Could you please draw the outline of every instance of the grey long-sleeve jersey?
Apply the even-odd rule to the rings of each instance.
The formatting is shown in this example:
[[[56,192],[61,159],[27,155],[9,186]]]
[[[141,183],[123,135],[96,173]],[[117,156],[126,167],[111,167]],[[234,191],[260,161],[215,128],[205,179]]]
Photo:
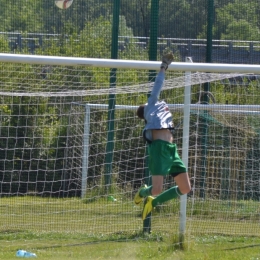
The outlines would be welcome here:
[[[159,96],[164,82],[165,74],[164,72],[159,72],[157,76],[150,96],[148,99],[148,103],[145,104],[144,111],[144,117],[146,121],[146,124],[144,130],[144,136],[147,141],[152,141],[152,129],[173,129],[174,127],[172,119],[172,115],[169,110],[168,105],[163,101],[159,101]]]

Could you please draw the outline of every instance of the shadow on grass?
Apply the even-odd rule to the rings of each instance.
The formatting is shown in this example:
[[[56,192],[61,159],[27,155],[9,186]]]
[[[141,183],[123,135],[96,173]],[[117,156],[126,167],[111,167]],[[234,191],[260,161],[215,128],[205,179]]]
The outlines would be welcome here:
[[[224,249],[225,251],[234,250],[243,249],[247,248],[260,247],[260,244],[253,244],[255,245],[250,245],[238,247],[232,248]]]
[[[72,247],[89,245],[105,243],[123,242],[136,241],[140,241],[140,240],[144,241],[148,241],[152,242],[153,241],[158,242],[162,242],[163,240],[163,236],[157,233],[155,234],[151,234],[140,232],[135,232],[131,233],[127,232],[117,232],[115,233],[114,233],[104,237],[104,236],[94,238],[92,239],[94,240],[85,242],[77,243],[64,244],[47,246],[35,247],[34,249],[38,250],[45,249],[57,248],[66,247]]]

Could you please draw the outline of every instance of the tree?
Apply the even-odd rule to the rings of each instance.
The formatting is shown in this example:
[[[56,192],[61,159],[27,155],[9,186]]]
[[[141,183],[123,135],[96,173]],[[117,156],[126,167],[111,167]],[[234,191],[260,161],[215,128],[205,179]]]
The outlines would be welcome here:
[[[259,40],[259,28],[255,25],[248,22],[244,20],[240,19],[239,21],[235,20],[228,24],[224,33],[222,33],[220,38],[222,39],[229,40],[236,40],[255,41]]]
[[[160,1],[159,16],[159,28],[158,33],[160,37],[162,36],[166,37],[175,38],[197,38],[197,35],[202,31],[204,23],[206,25],[207,9],[204,0],[192,1],[185,1],[179,0],[170,2],[166,0]]]
[[[9,44],[8,42],[8,38],[4,35],[0,35],[0,52],[9,52],[10,50]]]
[[[95,1],[97,0],[87,0],[89,1],[82,0],[78,0],[73,2],[69,9],[63,10],[59,9],[55,6],[54,1],[40,1],[43,11],[42,15],[44,26],[44,32],[54,34],[64,34],[64,28],[65,24],[71,23],[73,26],[73,33],[77,34],[85,28],[86,23],[94,20],[101,16],[106,17],[112,14],[112,6],[111,1],[101,0]]]
[[[14,5],[14,1],[10,1],[0,0],[0,21],[1,19],[0,27],[0,31],[9,32],[36,32],[42,30],[42,10],[38,1],[31,0],[27,0],[25,5],[24,1],[16,1]]]
[[[259,31],[259,16],[257,12],[258,3],[255,1],[244,2],[240,0],[235,0],[215,9],[215,19],[213,29],[213,38],[220,40],[260,40],[258,35]],[[204,28],[203,33],[199,34],[199,38],[206,38],[206,31]]]
[[[121,5],[121,11],[123,16],[125,16],[126,20],[127,26],[132,28],[133,30],[133,36],[149,37],[150,19],[150,14],[151,0],[131,0],[133,1],[126,0],[122,0]]]

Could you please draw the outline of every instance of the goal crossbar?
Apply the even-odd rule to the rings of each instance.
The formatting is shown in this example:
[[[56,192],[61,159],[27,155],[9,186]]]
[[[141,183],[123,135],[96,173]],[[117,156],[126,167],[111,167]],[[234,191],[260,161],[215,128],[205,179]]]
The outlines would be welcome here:
[[[260,111],[260,105],[231,105],[211,104],[206,104],[208,105],[202,104],[190,104],[190,109],[195,110],[217,111],[231,111],[229,112],[233,113],[236,111],[244,111],[248,113],[253,113],[251,112],[259,113]],[[135,111],[138,107],[139,106],[121,105],[115,105],[115,109],[122,109],[133,110]],[[92,108],[100,109],[103,108],[108,108],[108,104],[82,104],[80,105],[88,106]],[[184,108],[184,104],[168,104],[169,108],[173,109],[174,110],[179,110]]]
[[[155,61],[126,60],[114,59],[104,59],[88,58],[66,57],[52,56],[30,55],[26,55],[8,54],[0,53],[0,62],[24,63],[29,64],[47,64],[51,65],[74,66],[94,66],[110,68],[115,68],[149,70],[157,70],[161,62]],[[168,67],[168,70],[177,71],[205,72],[242,73],[251,73],[260,74],[260,65],[248,65],[234,64],[200,63],[174,62]]]

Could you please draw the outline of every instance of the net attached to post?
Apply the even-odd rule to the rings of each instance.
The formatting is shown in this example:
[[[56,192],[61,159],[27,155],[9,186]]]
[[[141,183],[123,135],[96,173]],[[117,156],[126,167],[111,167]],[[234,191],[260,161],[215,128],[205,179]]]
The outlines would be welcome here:
[[[142,226],[141,209],[133,206],[133,196],[144,180],[144,173],[146,166],[145,144],[142,138],[142,129],[145,125],[136,116],[136,107],[147,102],[147,96],[153,84],[148,81],[149,70],[118,68],[116,74],[116,87],[110,87],[110,69],[90,66],[72,66],[7,63],[0,63],[1,68],[0,81],[1,88],[0,119],[1,124],[0,145],[0,162],[1,200],[9,206],[9,214],[0,209],[0,215],[5,217],[1,225],[0,230],[23,230],[34,232],[58,232],[87,233],[95,240],[99,240],[100,234],[107,236],[118,236],[118,239],[130,239],[132,233],[138,233]],[[189,169],[193,190],[188,196],[187,213],[187,234],[206,233],[249,235],[259,235],[259,214],[257,206],[260,191],[259,174],[259,156],[260,150],[259,139],[260,127],[259,88],[260,84],[258,75],[248,74],[210,73],[202,72],[192,73],[188,79],[184,72],[174,72],[169,69],[161,96],[169,105],[176,125],[175,138],[180,154],[182,145],[184,88],[187,82],[192,86],[191,101],[189,157]],[[153,215],[152,232],[165,234],[178,232],[179,199],[157,207]],[[108,119],[108,105],[110,94],[115,94],[113,153],[112,162],[106,162]],[[106,183],[106,163],[111,163],[110,183]],[[172,178],[165,178],[164,189],[174,184]],[[210,93],[205,93],[203,85],[210,84]],[[202,103],[204,95],[208,95],[208,104]],[[7,220],[12,216],[12,224]],[[28,214],[35,216],[27,219]]]

